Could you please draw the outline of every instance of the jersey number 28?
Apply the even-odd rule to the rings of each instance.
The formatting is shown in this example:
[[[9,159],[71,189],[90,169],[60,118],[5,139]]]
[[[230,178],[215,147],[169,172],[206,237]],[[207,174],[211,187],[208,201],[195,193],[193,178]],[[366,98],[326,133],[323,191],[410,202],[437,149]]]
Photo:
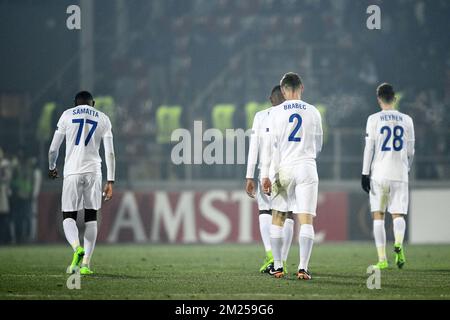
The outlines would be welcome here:
[[[394,136],[392,144],[394,151],[398,151],[402,150],[403,146],[403,139],[404,131],[403,127],[399,126],[395,126],[393,129],[393,136]],[[390,127],[388,126],[383,126],[381,129],[380,134],[384,134],[385,130],[387,133],[386,137],[382,145],[381,151],[391,151],[391,147],[387,146],[390,140],[392,135],[392,131]]]
[[[83,120],[85,119],[72,119],[72,123],[76,123],[80,125],[79,126],[76,138],[75,145],[79,145],[85,121],[86,123],[87,124],[91,124],[92,126],[85,140],[85,141],[84,145],[87,146],[92,137],[92,136],[94,132],[97,127],[98,122],[89,119]]]

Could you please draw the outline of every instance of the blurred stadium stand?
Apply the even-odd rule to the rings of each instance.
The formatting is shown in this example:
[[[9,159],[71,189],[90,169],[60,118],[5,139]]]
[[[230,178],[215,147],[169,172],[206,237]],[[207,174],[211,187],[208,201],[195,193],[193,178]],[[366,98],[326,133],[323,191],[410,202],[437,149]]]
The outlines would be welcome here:
[[[305,82],[305,101],[325,106],[329,136],[320,159],[320,174],[322,179],[340,180],[357,179],[360,173],[364,126],[368,114],[378,111],[373,90],[380,81],[391,81],[403,95],[399,109],[414,116],[417,133],[417,146],[413,177],[419,180],[444,180],[449,178],[450,145],[449,141],[450,73],[450,40],[445,32],[446,20],[450,14],[450,3],[446,1],[407,1],[375,1],[383,6],[383,28],[379,31],[369,31],[365,27],[367,1],[329,1],[255,0],[245,1],[221,0],[165,1],[95,1],[93,41],[90,45],[94,51],[94,92],[97,97],[107,96],[116,107],[107,111],[114,118],[119,180],[242,179],[245,165],[240,165],[231,173],[198,166],[177,169],[166,161],[170,150],[157,142],[157,111],[160,105],[180,105],[183,109],[181,127],[191,128],[194,120],[204,120],[204,128],[212,126],[213,106],[228,103],[235,104],[234,128],[246,128],[245,105],[250,102],[266,103],[268,94],[284,72],[291,70],[301,73]],[[6,49],[2,54],[3,76],[0,88],[1,146],[9,155],[22,150],[30,155],[40,152],[40,166],[45,167],[49,136],[38,131],[39,119],[47,102],[54,102],[56,107],[51,117],[51,129],[64,108],[70,107],[73,95],[80,87],[80,47],[77,32],[64,29],[66,1],[48,1],[45,6],[36,1],[2,1],[2,29],[14,29],[6,35],[5,43],[16,43],[26,35],[28,40],[21,42],[19,52]],[[151,170],[162,165],[170,167],[163,170]],[[23,17],[32,10],[31,20]],[[23,19],[11,20],[22,15]]]

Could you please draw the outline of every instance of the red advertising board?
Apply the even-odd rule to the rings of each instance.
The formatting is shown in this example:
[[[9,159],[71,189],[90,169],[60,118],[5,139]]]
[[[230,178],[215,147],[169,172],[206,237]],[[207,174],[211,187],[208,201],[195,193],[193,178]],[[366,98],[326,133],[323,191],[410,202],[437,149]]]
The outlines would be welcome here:
[[[111,243],[124,242],[183,243],[220,243],[229,242],[246,243],[260,241],[257,206],[255,201],[247,196],[244,191],[211,190],[204,192],[185,191],[179,192],[158,191],[148,192],[138,192],[128,191],[116,192],[110,202],[104,203],[99,220],[99,241]],[[328,192],[319,194],[317,216],[314,222],[317,241],[338,241],[347,240],[348,208],[348,196],[346,192]],[[38,240],[42,242],[58,242],[64,240],[61,224],[62,216],[60,212],[60,193],[43,192],[39,198]],[[81,212],[77,222],[82,230],[83,225]]]

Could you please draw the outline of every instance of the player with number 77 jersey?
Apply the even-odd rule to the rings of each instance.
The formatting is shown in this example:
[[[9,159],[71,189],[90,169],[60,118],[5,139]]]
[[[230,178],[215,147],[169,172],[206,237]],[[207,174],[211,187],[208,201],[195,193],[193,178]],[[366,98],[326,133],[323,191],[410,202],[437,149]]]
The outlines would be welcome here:
[[[101,208],[102,196],[102,181],[101,158],[99,154],[100,145],[103,140],[105,155],[105,159],[107,170],[107,183],[104,190],[105,201],[112,198],[112,188],[115,178],[115,161],[111,123],[107,115],[94,108],[95,102],[91,94],[85,90],[76,94],[74,106],[63,113],[58,122],[49,151],[49,177],[54,179],[58,177],[56,166],[59,150],[64,139],[66,139],[66,150],[62,196],[63,229],[67,240],[74,250],[72,262],[68,269],[69,273],[76,272],[81,265],[80,274],[92,274],[90,267],[90,261],[95,245],[97,233],[97,211]],[[85,226],[84,249],[80,244],[76,222],[77,218],[77,212],[84,209]]]

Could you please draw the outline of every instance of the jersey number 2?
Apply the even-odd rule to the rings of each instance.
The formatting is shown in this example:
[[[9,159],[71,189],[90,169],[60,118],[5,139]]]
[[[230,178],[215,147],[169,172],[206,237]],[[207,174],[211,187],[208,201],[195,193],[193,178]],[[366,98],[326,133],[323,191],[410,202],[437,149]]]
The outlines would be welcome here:
[[[98,122],[89,119],[83,120],[85,119],[72,119],[72,123],[76,123],[80,125],[79,126],[76,138],[75,145],[79,145],[85,121],[87,124],[91,124],[92,126],[85,140],[85,146],[87,146],[87,145],[91,139],[94,132],[97,126]]]
[[[288,141],[298,142],[302,141],[300,137],[296,137],[297,132],[300,130],[302,123],[302,117],[298,114],[293,113],[289,118],[289,122],[291,123],[294,122],[295,119],[297,119],[297,123],[288,138]]]
[[[393,143],[393,150],[398,151],[402,150],[403,146],[403,137],[404,131],[403,127],[399,126],[395,126],[393,129],[394,136]],[[384,134],[385,130],[387,133],[386,137],[382,145],[381,151],[391,151],[391,148],[387,146],[392,134],[391,128],[388,126],[383,126],[381,129],[380,134]]]

